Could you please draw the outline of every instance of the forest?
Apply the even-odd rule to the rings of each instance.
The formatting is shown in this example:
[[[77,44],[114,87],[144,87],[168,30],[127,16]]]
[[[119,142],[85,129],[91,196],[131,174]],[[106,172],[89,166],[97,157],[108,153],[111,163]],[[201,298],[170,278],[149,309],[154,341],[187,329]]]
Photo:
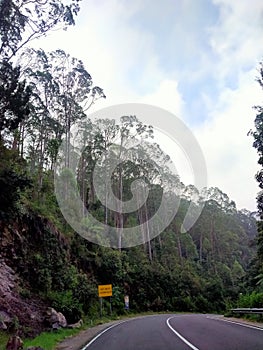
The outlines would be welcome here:
[[[224,312],[234,306],[261,307],[263,299],[263,194],[258,193],[258,213],[237,209],[235,202],[217,187],[206,188],[199,192],[194,185],[186,185],[170,171],[170,159],[156,142],[152,126],[143,124],[136,115],[118,116],[119,120],[97,118],[94,122],[87,117],[94,103],[98,104],[107,95],[102,88],[95,85],[83,62],[60,49],[50,52],[32,47],[31,42],[55,29],[61,29],[73,25],[80,8],[78,0],[65,4],[61,0],[45,1],[19,1],[1,0],[0,5],[0,175],[0,273],[9,268],[18,276],[17,289],[12,292],[17,301],[7,306],[2,286],[0,290],[0,312],[8,313],[13,320],[8,330],[17,327],[25,334],[32,336],[44,329],[28,316],[31,311],[51,306],[64,314],[70,324],[81,319],[91,319],[99,316],[98,285],[113,284],[113,294],[111,300],[112,312],[117,315],[124,314],[124,296],[129,295],[130,310],[135,312],[154,311]],[[83,204],[97,221],[91,222],[84,212],[78,223],[91,233],[85,238],[74,230],[65,218],[77,209],[71,204],[75,195],[55,184],[54,176],[62,160],[69,168],[69,160],[61,154],[61,148],[74,153],[74,146],[82,150],[75,174],[68,169],[60,174],[68,187],[72,183]],[[101,187],[109,185],[118,201],[128,201],[132,198],[131,185],[142,178],[147,185],[147,200],[140,206],[140,197],[137,198],[137,209],[130,213],[107,207],[107,195],[103,204],[95,190],[94,170]],[[174,197],[178,207],[175,215],[160,235],[152,236],[150,227],[146,224],[160,208],[163,196],[167,196],[169,202],[155,222],[163,221],[171,208],[170,198]],[[259,155],[259,165],[263,165],[263,107],[257,106],[254,130],[250,131]],[[190,203],[194,203],[195,208],[204,207],[201,214],[189,232],[182,232],[181,228]],[[114,233],[134,226],[141,227],[138,231],[142,244],[136,245]],[[147,141],[133,145],[131,156],[125,152],[125,144],[140,138]],[[112,172],[109,183],[98,175],[106,173],[115,161],[117,165]],[[263,189],[262,169],[255,177]],[[259,84],[263,89],[263,64],[260,68]],[[103,313],[109,313],[109,299],[105,299]],[[99,161],[106,152],[110,156],[108,161]],[[67,206],[62,215],[61,206],[65,199]],[[102,228],[96,222],[103,224],[108,230],[102,234]],[[78,130],[73,140],[73,128]],[[60,194],[58,203],[56,191]]]

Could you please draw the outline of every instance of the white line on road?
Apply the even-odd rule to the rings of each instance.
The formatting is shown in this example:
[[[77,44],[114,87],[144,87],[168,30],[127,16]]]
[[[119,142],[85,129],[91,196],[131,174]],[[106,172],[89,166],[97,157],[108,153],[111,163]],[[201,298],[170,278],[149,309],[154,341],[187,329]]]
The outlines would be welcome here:
[[[125,322],[127,322],[126,320],[121,322],[120,322],[111,326],[107,328],[101,332],[96,336],[87,344],[80,350],[85,350],[94,342],[103,334],[116,326],[117,326]]]
[[[247,324],[239,322],[228,320],[222,318],[210,316],[207,316],[208,319],[217,320],[217,321],[221,321],[234,324],[245,327],[255,329],[261,331],[263,331],[263,328]]]
[[[176,316],[173,316],[169,318],[166,321],[167,326],[179,337],[179,338],[193,350],[200,350],[192,344],[179,333],[170,325],[169,321]]]
[[[107,328],[95,336],[89,343],[84,346],[81,350],[85,350],[94,342],[102,335],[106,332],[115,327],[121,324],[141,318],[152,317],[156,315],[146,315],[148,316],[143,316],[129,319],[121,321]]]

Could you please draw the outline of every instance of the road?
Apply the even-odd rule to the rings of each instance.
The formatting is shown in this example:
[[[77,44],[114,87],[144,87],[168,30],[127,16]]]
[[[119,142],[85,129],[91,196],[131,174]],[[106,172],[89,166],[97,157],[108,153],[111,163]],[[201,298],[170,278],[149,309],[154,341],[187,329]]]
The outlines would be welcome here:
[[[121,322],[110,327],[99,334],[81,349],[84,350],[117,350],[121,349],[130,350],[234,350],[263,350],[263,329],[248,325],[235,323],[216,316],[196,314],[181,314],[179,315],[158,315],[141,317]]]

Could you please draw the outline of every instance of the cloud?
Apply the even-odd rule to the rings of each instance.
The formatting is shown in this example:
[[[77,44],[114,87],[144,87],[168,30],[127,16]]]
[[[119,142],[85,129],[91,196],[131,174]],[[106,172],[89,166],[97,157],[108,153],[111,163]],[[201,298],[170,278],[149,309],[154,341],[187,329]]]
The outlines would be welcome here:
[[[183,113],[183,109],[184,103],[183,98],[178,89],[178,82],[174,80],[164,79],[160,83],[157,89],[151,93],[147,94],[137,100],[142,103],[146,103],[160,107],[166,109],[171,112],[175,114],[177,117],[182,118]]]
[[[195,126],[196,131],[207,161],[210,186],[217,186],[227,193],[232,199],[236,201],[239,208],[246,207],[252,210],[256,210],[256,196],[259,189],[254,177],[258,169],[256,150],[252,148],[253,138],[247,136],[248,131],[253,128],[255,116],[252,106],[262,103],[262,91],[255,81],[257,73],[255,69],[263,54],[262,46],[258,43],[258,38],[262,37],[263,33],[262,19],[263,7],[262,1],[255,0],[251,3],[243,0],[237,2],[225,0],[216,0],[212,2],[219,8],[218,20],[208,29],[208,38],[212,51],[210,55],[205,58],[207,71],[212,75],[213,93],[204,90],[201,95],[202,103],[206,112],[206,119],[203,125]]]
[[[258,104],[262,98],[262,93],[254,80],[255,70],[251,70],[249,73],[243,74],[239,81],[238,88],[234,90],[228,89],[223,90],[210,113],[209,118],[196,132],[207,162],[209,182],[209,186],[216,186],[228,194],[237,204],[239,208],[246,207],[251,210],[256,210],[256,195],[258,191],[258,187],[254,176],[258,169],[256,150],[252,148],[253,138],[247,135],[248,131],[253,128],[253,124],[255,117],[255,111],[253,111],[252,106]]]
[[[244,0],[237,1],[223,0],[213,0],[214,4],[218,7],[220,12],[218,20],[209,30],[210,38],[210,44],[220,64],[216,66],[215,72],[219,80],[224,83],[227,76],[232,74],[233,70],[237,75],[240,70],[255,68],[255,64],[262,56],[262,47],[259,42],[259,38],[263,36],[263,5],[261,0],[254,0],[251,2]]]

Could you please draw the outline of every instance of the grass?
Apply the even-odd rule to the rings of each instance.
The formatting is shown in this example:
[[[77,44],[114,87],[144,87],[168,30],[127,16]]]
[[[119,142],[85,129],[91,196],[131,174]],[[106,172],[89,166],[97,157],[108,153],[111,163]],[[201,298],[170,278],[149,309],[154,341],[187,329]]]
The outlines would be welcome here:
[[[39,335],[33,339],[23,339],[24,343],[24,350],[31,346],[37,346],[41,347],[46,350],[54,350],[59,342],[63,341],[65,338],[76,335],[82,330],[101,324],[109,322],[113,320],[118,320],[140,316],[157,314],[157,312],[148,312],[138,313],[128,312],[123,315],[119,316],[105,317],[97,319],[90,320],[84,325],[78,329],[62,329],[55,331],[48,332],[44,332]],[[8,340],[9,336],[3,332],[0,332],[0,350],[5,350],[5,347]]]
[[[26,348],[30,346],[39,346],[46,350],[53,350],[57,344],[67,337],[75,335],[79,333],[81,329],[61,329],[61,330],[50,332],[44,332],[40,334],[40,335],[33,339],[28,339],[24,340],[24,348]]]
[[[6,349],[6,345],[9,338],[9,335],[1,331],[0,334],[0,350],[4,350]]]
[[[77,335],[81,330],[89,328],[96,325],[106,323],[111,321],[114,317],[110,319],[111,318],[106,318],[90,320],[90,322],[85,324],[80,328],[76,329],[62,329],[55,331],[48,332],[44,332],[37,336],[36,338],[32,339],[25,339],[24,342],[24,346],[25,350],[28,347],[33,346],[37,346],[41,347],[46,350],[54,350],[59,342],[63,341],[66,338],[72,336]],[[0,348],[0,350],[4,350],[6,348]]]

